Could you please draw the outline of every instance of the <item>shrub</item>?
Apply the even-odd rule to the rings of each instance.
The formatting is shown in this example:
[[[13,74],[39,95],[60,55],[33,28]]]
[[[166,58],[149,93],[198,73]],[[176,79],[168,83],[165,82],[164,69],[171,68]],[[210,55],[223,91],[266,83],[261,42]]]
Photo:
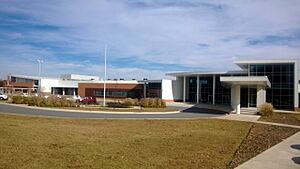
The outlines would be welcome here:
[[[149,106],[149,98],[144,98],[140,100],[140,106],[143,107],[148,108]]]
[[[23,104],[23,97],[21,96],[13,96],[12,99],[12,103],[19,104]]]
[[[117,102],[108,102],[107,105],[108,107],[115,108],[128,108],[130,107],[125,104],[126,103]]]
[[[166,106],[166,105],[161,99],[157,98],[143,98],[142,100],[141,98],[140,105],[141,107],[148,108],[165,108]]]
[[[28,99],[28,105],[31,106],[41,106],[41,104],[45,98],[39,97],[40,96],[35,96]]]
[[[129,107],[132,106],[136,105],[135,104],[134,99],[128,98],[124,100],[123,104]]]
[[[130,107],[131,106],[139,106],[140,104],[139,100],[138,99],[126,98],[123,102],[124,104]]]
[[[76,106],[75,102],[69,100],[61,99],[63,100],[59,100],[61,105],[61,107],[76,107]]]
[[[259,114],[261,114],[263,116],[271,116],[273,113],[273,105],[270,103],[262,103],[264,104],[260,105],[259,110]]]
[[[23,104],[28,104],[28,102],[29,98],[27,97],[23,97]]]

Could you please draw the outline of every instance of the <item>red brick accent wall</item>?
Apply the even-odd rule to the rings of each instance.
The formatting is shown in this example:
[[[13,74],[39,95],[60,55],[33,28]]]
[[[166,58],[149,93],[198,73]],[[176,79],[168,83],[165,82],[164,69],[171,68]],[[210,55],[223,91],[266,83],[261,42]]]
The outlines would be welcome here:
[[[81,96],[94,96],[94,91],[97,90],[103,90],[104,86],[103,83],[79,83],[78,86],[78,95]],[[109,91],[132,91],[139,92],[139,93],[143,91],[143,84],[106,84],[106,90]]]

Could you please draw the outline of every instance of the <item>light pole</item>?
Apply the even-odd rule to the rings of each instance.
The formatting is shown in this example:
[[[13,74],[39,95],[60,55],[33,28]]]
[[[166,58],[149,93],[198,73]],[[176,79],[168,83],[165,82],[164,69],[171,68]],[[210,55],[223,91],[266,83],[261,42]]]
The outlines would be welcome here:
[[[107,45],[105,45],[104,58],[104,63],[105,61],[104,66],[104,81],[103,96],[103,105],[105,108],[106,104],[106,77],[107,79],[106,74],[106,61],[107,49]]]
[[[37,59],[38,65],[38,78],[39,76],[38,85],[38,95],[40,95],[41,85],[41,65],[44,61],[40,59]]]

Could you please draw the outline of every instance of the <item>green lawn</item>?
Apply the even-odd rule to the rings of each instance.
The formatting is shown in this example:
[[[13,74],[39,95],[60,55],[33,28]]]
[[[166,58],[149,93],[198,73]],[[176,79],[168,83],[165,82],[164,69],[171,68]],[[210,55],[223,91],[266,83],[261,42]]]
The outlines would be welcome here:
[[[0,115],[0,168],[113,168],[138,168],[136,169],[146,168],[225,168],[231,159],[236,149],[247,133],[251,125],[247,123],[205,119],[201,120],[75,120],[57,119]]]
[[[95,120],[44,118],[7,115],[0,114],[0,168],[32,168],[106,168],[110,169],[121,168],[134,168],[138,169],[149,168],[162,169],[169,168],[173,169],[200,168],[227,168],[230,166],[236,165],[255,155],[251,154],[251,157],[237,155],[241,147],[253,147],[248,140],[250,129],[254,128],[252,123],[211,119],[179,120]],[[297,132],[288,128],[282,131],[286,133],[285,137]],[[256,137],[255,132],[249,136],[253,139]],[[250,154],[246,149],[242,154]],[[242,143],[247,143],[247,146],[240,146]],[[284,136],[279,135],[280,139]],[[236,161],[235,158],[241,158]],[[262,134],[266,137],[266,133]]]

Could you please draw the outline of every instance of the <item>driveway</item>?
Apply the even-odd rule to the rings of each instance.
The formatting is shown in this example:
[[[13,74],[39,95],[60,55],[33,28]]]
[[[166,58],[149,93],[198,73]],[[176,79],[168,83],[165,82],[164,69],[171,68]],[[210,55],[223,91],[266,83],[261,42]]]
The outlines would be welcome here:
[[[84,113],[79,111],[77,112],[55,111],[49,110],[35,109],[23,107],[13,106],[15,105],[4,104],[0,104],[0,112],[11,114],[31,115],[36,116],[58,117],[71,118],[81,118],[98,119],[96,118],[105,119],[159,119],[177,119],[207,117],[213,117],[222,116],[226,113],[215,110],[211,110],[194,107],[189,107],[185,108],[181,107],[182,108],[178,109],[182,111],[180,113],[168,114],[125,114],[103,113]]]

